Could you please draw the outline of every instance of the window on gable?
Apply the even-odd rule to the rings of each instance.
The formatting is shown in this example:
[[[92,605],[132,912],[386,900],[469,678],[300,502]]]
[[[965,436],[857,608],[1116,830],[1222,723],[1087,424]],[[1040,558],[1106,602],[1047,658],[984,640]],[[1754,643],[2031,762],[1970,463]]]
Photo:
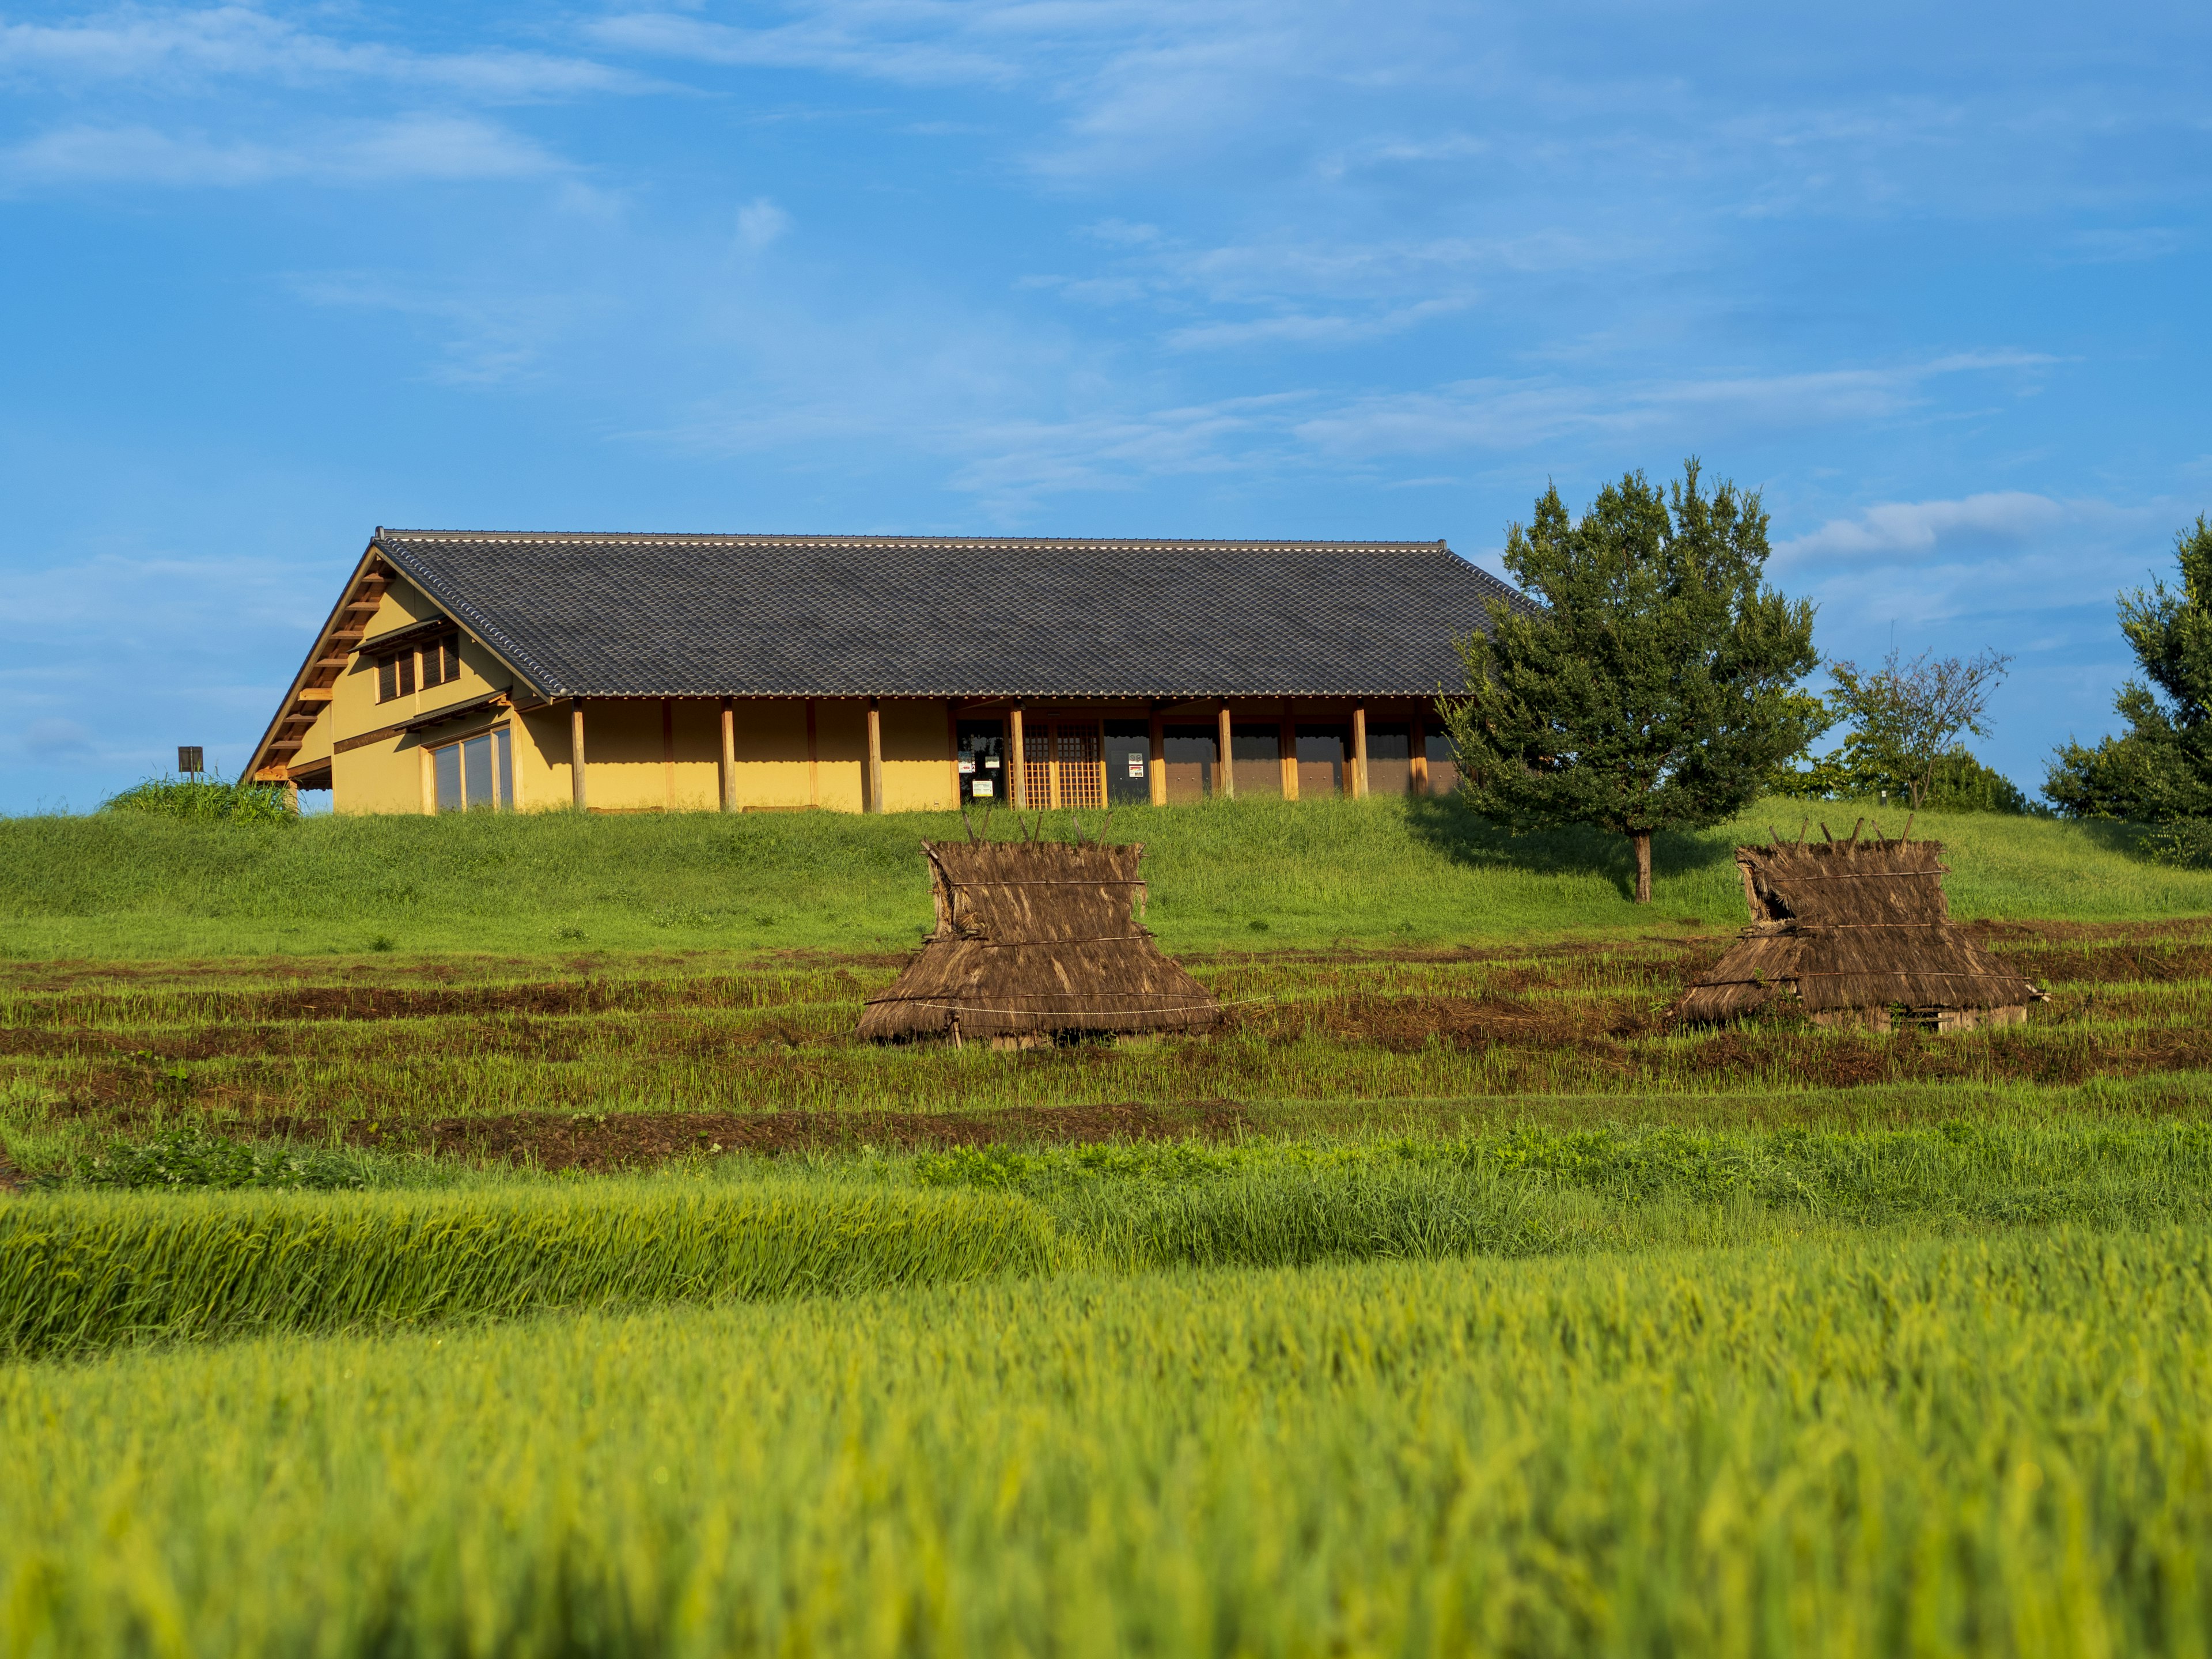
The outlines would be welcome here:
[[[387,702],[413,694],[416,689],[416,654],[410,651],[380,659],[377,666],[379,702]]]
[[[443,684],[458,678],[460,672],[460,660],[457,635],[449,635],[426,644],[422,650],[422,683],[426,687]]]

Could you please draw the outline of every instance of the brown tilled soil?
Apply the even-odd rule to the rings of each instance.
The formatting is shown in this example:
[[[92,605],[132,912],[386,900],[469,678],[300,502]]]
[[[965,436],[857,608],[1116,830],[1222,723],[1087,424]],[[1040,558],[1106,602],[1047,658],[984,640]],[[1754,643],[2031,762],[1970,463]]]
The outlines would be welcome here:
[[[21,1172],[12,1163],[4,1152],[0,1152],[0,1196],[12,1195],[27,1189]]]
[[[419,1124],[349,1124],[345,1137],[352,1146],[422,1151],[484,1163],[595,1172],[651,1166],[688,1155],[743,1151],[767,1155],[809,1151],[916,1150],[1008,1144],[1083,1145],[1198,1136],[1210,1140],[1231,1138],[1253,1126],[1245,1108],[1232,1101],[1198,1101],[1166,1106],[1134,1103],[1000,1109],[974,1113],[860,1112],[520,1114],[426,1121]],[[308,1121],[279,1119],[253,1126],[270,1135],[314,1134],[323,1127]]]

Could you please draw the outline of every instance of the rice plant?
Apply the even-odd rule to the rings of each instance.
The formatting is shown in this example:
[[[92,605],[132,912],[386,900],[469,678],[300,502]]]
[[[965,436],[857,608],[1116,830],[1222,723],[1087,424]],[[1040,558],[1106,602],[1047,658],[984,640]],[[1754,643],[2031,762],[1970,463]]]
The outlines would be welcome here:
[[[1729,1655],[2197,1654],[2211,1640],[2212,1235],[2197,1229],[1902,1243],[1885,1239],[1551,1261],[1456,1261],[983,1283],[843,1299],[579,1316],[378,1339],[276,1339],[0,1370],[0,1653],[350,1654]]]

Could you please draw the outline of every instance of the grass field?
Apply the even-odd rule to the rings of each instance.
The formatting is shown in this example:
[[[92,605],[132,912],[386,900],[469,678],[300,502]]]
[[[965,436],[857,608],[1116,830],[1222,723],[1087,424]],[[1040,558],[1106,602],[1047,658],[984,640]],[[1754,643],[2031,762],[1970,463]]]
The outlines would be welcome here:
[[[789,814],[592,817],[551,813],[519,817],[313,818],[280,826],[204,824],[129,816],[0,819],[0,950],[18,959],[353,956],[371,951],[548,956],[702,950],[848,951],[907,948],[932,919],[919,840],[963,836],[957,815]],[[1514,838],[1491,831],[1454,801],[1249,801],[1116,813],[1112,834],[1148,847],[1149,921],[1172,950],[1631,934],[1685,917],[1732,928],[1742,908],[1731,845],[1776,826],[1795,834],[1808,809],[1778,801],[1711,832],[1656,838],[1655,906],[1633,905],[1626,842],[1582,831]],[[1914,829],[1954,848],[1954,906],[1961,916],[2131,922],[2212,910],[2212,872],[2164,869],[2130,855],[2137,833],[2118,826],[1929,813]],[[1840,836],[1863,809],[1819,807]],[[1002,813],[991,833],[1013,833]]]
[[[930,916],[915,839],[952,824],[814,816],[322,821],[267,829],[52,818],[0,822],[0,1169],[36,1184],[0,1201],[0,1658],[58,1653],[2202,1654],[2212,1635],[2212,878],[2144,862],[2125,830],[1990,817],[1920,821],[1948,846],[1954,913],[2049,993],[2025,1025],[1948,1037],[1820,1030],[1784,1015],[1713,1031],[1674,1028],[1666,1008],[1742,921],[1729,830],[1662,842],[1657,904],[1629,904],[1624,849],[1577,836],[1510,841],[1442,805],[1369,802],[1118,813],[1114,833],[1148,843],[1149,922],[1229,1010],[1212,1036],[1016,1053],[862,1047],[850,1032]],[[1777,803],[1747,823],[1794,830],[1802,810]]]

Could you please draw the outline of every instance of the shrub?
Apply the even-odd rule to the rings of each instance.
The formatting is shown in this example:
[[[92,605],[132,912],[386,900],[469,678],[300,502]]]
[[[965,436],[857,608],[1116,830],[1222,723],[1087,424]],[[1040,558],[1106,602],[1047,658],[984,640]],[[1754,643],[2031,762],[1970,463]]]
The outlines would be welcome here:
[[[151,777],[105,801],[100,809],[104,812],[130,813],[185,819],[251,823],[291,823],[299,816],[282,786],[240,780],[227,781],[216,775],[207,778]]]

